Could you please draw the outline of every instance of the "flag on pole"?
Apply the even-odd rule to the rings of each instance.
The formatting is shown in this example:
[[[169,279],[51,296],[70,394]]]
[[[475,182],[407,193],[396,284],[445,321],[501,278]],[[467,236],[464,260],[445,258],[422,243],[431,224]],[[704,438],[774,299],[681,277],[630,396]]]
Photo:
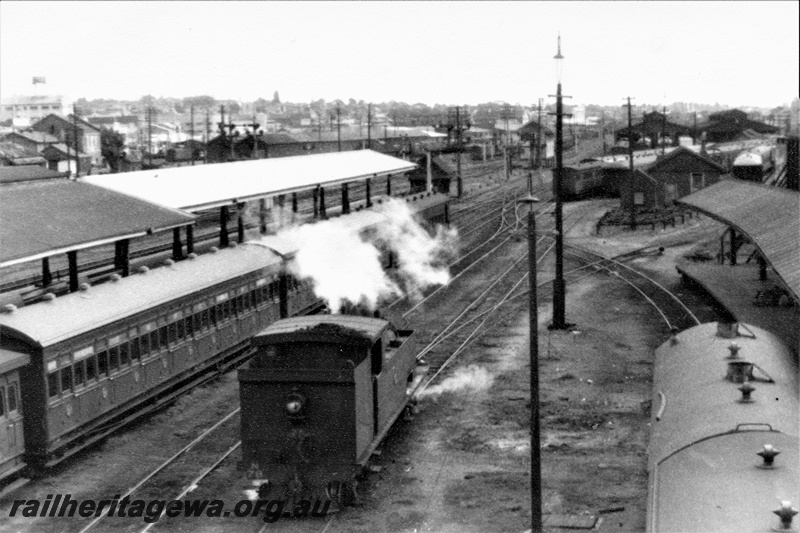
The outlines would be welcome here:
[[[46,82],[46,78],[44,77],[34,76],[33,79],[33,84],[40,84],[38,83],[45,84]]]

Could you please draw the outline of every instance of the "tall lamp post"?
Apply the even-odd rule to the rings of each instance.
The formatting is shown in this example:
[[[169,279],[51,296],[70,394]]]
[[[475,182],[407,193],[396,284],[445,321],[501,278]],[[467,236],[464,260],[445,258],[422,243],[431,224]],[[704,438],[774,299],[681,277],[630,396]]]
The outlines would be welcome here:
[[[553,57],[556,61],[557,77],[558,81],[556,99],[556,136],[555,145],[556,167],[553,182],[555,204],[555,220],[556,242],[555,248],[556,262],[556,270],[553,288],[553,320],[549,329],[566,329],[570,326],[566,323],[565,314],[565,286],[563,270],[563,214],[561,197],[563,161],[563,100],[561,84],[563,58],[560,48],[560,36],[559,34],[557,54]]]
[[[538,333],[537,280],[536,237],[536,225],[533,204],[540,200],[533,196],[529,187],[528,195],[518,201],[526,204],[530,207],[527,216],[528,234],[529,296],[529,328],[530,346],[529,350],[530,366],[530,415],[531,437],[530,450],[531,470],[530,474],[531,492],[531,533],[542,533],[542,504],[539,407]]]

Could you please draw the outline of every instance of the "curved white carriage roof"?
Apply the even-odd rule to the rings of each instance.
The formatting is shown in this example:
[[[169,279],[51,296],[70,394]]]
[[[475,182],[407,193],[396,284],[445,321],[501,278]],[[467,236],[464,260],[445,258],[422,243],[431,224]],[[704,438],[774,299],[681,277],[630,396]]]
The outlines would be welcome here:
[[[171,265],[151,269],[145,274],[137,273],[116,282],[108,282],[91,287],[87,290],[64,295],[53,300],[22,307],[10,313],[0,313],[0,329],[10,328],[29,338],[34,343],[45,347],[135,314],[262,268],[275,265],[277,275],[280,258],[275,252],[267,248],[244,244],[175,263]]]
[[[188,211],[196,211],[259,198],[263,198],[305,190],[318,186],[331,186],[368,178],[400,174],[416,169],[416,164],[370,150],[351,151],[193,166],[189,166],[106,175],[86,176],[81,180],[159,204]]]
[[[653,385],[655,394],[652,412],[660,414],[660,419],[654,419],[648,453],[651,468],[678,451],[706,439],[736,430],[737,426],[749,429],[751,424],[769,423],[772,428],[797,439],[800,420],[798,405],[798,376],[792,353],[776,336],[762,329],[747,325],[756,337],[738,336],[732,339],[717,336],[717,322],[699,325],[678,333],[676,345],[668,340],[656,350]],[[740,346],[739,359],[757,365],[754,376],[761,379],[751,383],[756,389],[752,396],[757,400],[750,404],[737,403],[742,394],[737,388],[741,385],[725,379],[730,352],[728,348],[733,340]],[[774,383],[767,382],[766,378],[772,378]]]

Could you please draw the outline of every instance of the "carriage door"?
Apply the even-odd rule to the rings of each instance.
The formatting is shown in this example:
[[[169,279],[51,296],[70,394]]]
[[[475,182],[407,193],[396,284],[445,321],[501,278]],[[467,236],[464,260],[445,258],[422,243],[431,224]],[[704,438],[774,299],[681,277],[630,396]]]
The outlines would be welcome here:
[[[382,371],[383,355],[382,344],[382,340],[380,339],[372,345],[370,356],[371,360],[371,366],[373,390],[373,423],[375,436],[379,431],[379,393],[382,392],[379,382],[380,375]]]

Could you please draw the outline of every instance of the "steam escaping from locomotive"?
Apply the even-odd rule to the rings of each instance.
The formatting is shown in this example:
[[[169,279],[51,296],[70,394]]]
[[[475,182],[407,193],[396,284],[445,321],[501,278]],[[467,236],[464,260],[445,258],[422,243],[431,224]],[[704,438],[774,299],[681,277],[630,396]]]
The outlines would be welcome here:
[[[457,369],[454,374],[437,385],[426,388],[418,394],[418,398],[431,397],[437,397],[446,392],[454,392],[462,390],[467,390],[471,392],[483,391],[491,387],[494,378],[485,368],[474,365],[470,365],[466,367]]]
[[[457,248],[457,230],[437,226],[436,233],[432,236],[414,220],[412,212],[403,201],[389,200],[375,208],[387,217],[380,223],[365,230],[346,216],[316,223],[292,227],[279,232],[279,236],[295,243],[297,251],[289,266],[293,274],[301,278],[312,278],[316,295],[326,300],[332,311],[337,312],[344,306],[356,305],[372,310],[376,309],[380,300],[395,295],[406,295],[416,298],[429,286],[449,283],[450,275],[446,265],[447,259],[453,256]],[[397,267],[392,278],[384,271],[382,263],[390,251]]]

